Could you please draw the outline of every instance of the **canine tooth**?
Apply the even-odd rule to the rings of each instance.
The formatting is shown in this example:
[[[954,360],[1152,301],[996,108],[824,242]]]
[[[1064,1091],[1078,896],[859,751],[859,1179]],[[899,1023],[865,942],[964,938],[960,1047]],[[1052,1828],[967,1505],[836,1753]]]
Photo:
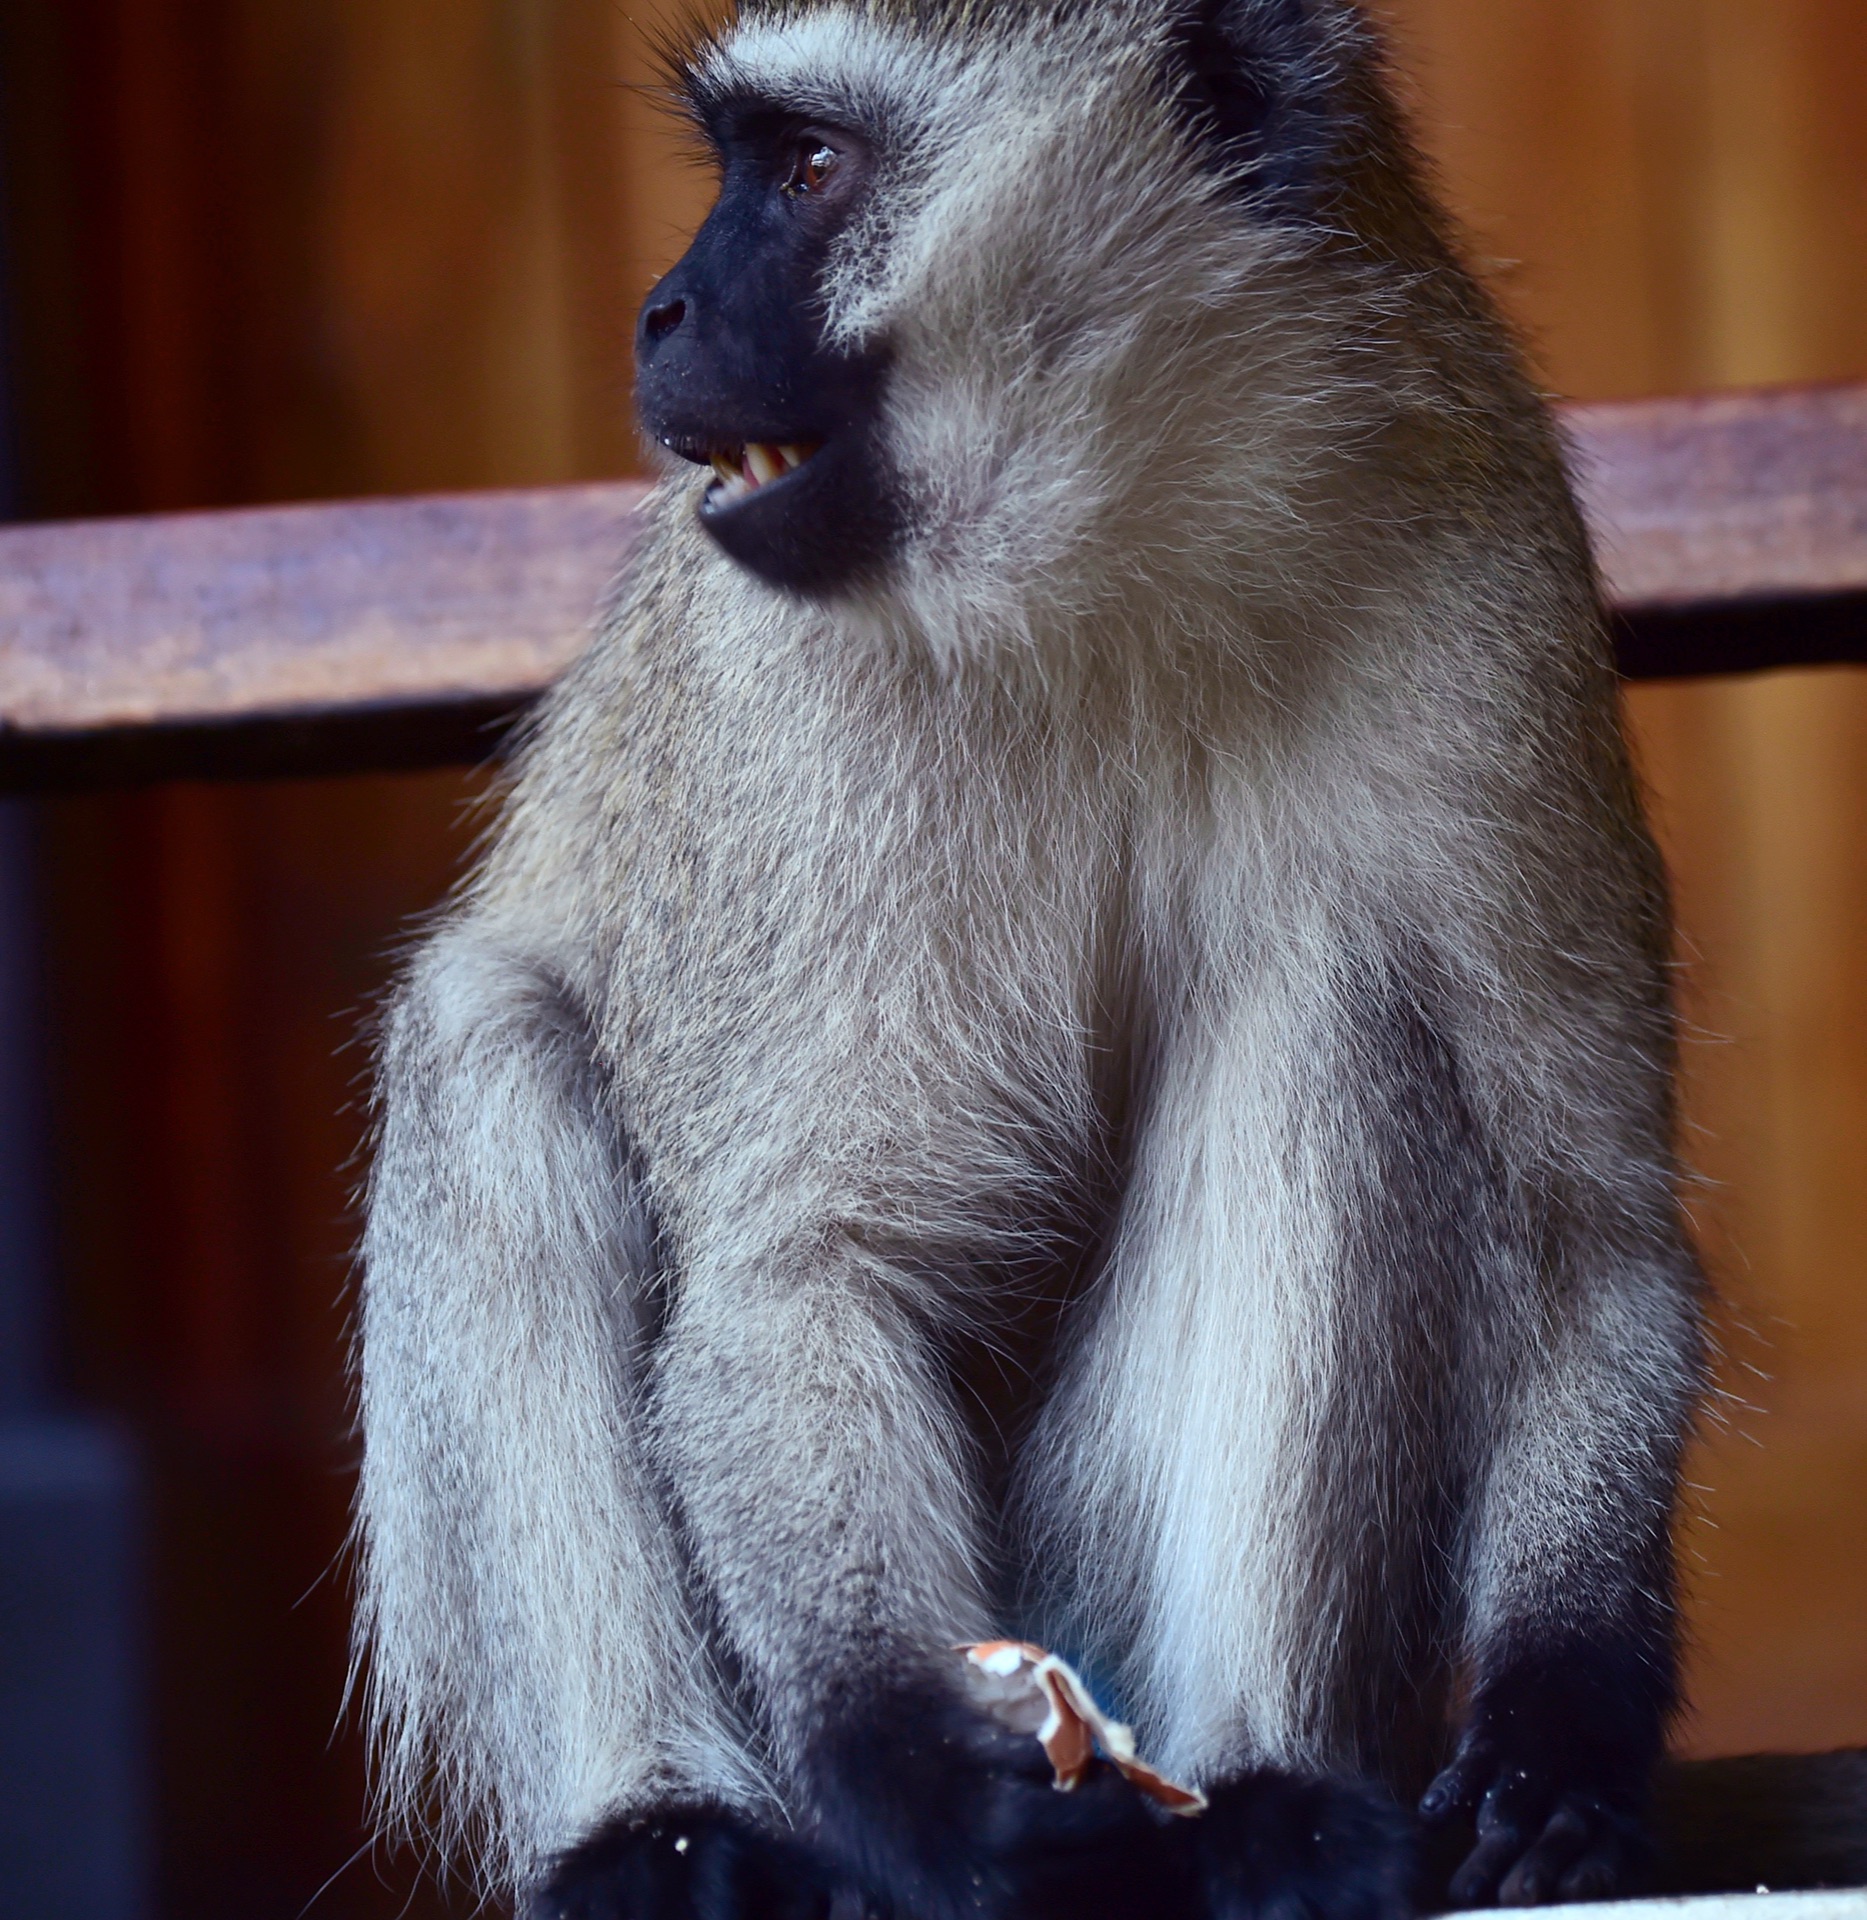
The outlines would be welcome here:
[[[720,480],[730,484],[739,480],[740,476],[738,467],[723,454],[716,453],[711,456],[711,466]]]
[[[780,459],[787,470],[793,469],[802,464],[807,456],[802,445],[794,443],[780,444],[776,450]]]
[[[776,457],[772,448],[762,443],[749,443],[745,450],[745,461],[754,484],[763,484],[777,477],[785,470]]]

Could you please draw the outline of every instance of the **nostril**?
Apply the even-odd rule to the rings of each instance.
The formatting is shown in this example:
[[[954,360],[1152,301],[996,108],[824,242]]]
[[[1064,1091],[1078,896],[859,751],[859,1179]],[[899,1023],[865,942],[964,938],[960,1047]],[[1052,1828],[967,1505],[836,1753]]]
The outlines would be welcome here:
[[[677,298],[651,306],[644,314],[644,331],[649,342],[657,344],[678,328],[685,316],[685,301]]]

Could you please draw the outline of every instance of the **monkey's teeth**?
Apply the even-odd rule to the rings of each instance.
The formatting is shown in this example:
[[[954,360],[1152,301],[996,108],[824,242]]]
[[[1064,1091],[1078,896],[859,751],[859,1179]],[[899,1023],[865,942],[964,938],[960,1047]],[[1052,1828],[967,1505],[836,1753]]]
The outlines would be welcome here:
[[[716,452],[709,459],[716,477],[708,491],[710,499],[720,503],[730,502],[749,494],[756,484],[742,469],[742,458]]]
[[[709,462],[716,478],[709,490],[709,498],[722,504],[742,498],[760,486],[801,466],[816,450],[815,443],[749,443],[739,449],[711,453]]]

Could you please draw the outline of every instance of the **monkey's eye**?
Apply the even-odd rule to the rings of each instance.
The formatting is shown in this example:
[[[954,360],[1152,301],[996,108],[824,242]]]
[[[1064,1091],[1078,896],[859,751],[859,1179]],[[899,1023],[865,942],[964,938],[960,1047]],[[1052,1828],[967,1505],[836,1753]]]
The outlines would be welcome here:
[[[798,144],[784,190],[791,195],[815,194],[823,190],[840,163],[840,154],[820,138],[807,137]]]

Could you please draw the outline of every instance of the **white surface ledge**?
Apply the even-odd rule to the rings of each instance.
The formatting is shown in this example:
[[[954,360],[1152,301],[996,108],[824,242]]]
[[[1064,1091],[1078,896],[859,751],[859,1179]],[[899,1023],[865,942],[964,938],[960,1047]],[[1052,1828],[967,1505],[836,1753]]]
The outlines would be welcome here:
[[[1867,1920],[1867,1887],[1797,1892],[1702,1895],[1557,1905],[1528,1910],[1526,1920],[1616,1920]],[[1448,1916],[1448,1920],[1500,1920],[1500,1909],[1490,1909],[1481,1914]]]

